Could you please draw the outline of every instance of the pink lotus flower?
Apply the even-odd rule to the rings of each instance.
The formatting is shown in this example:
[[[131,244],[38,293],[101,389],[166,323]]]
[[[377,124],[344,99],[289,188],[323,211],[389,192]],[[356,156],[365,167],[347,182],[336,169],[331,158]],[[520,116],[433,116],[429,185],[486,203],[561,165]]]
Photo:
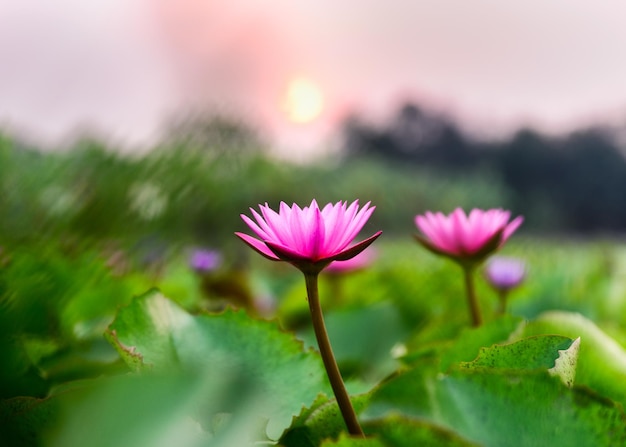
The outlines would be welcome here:
[[[499,209],[482,210],[474,208],[467,217],[462,209],[458,208],[448,216],[439,212],[435,213],[427,212],[423,215],[416,216],[415,223],[424,236],[417,235],[416,239],[428,249],[436,253],[450,257],[460,262],[471,263],[480,262],[502,245],[523,222],[523,217],[519,216],[509,222],[510,212]]]
[[[259,205],[261,214],[250,208],[255,221],[242,214],[242,219],[256,234],[259,239],[243,233],[234,233],[254,250],[271,260],[289,262],[300,270],[304,275],[308,301],[314,330],[321,356],[339,408],[350,434],[354,436],[365,437],[358,421],[334,356],[324,321],[319,297],[318,284],[319,273],[333,261],[344,261],[355,257],[369,246],[382,232],[380,231],[368,238],[354,245],[350,245],[374,211],[369,202],[359,210],[358,201],[354,201],[348,207],[347,202],[328,203],[321,211],[316,201],[312,200],[310,205],[301,209],[296,203],[290,207],[281,201],[278,214],[267,205]]]
[[[351,259],[370,245],[383,232],[380,231],[353,246],[349,246],[365,224],[375,209],[369,202],[359,210],[358,201],[354,201],[348,207],[347,202],[328,203],[321,211],[314,199],[308,207],[301,208],[295,204],[290,207],[281,201],[278,214],[267,205],[259,205],[261,215],[251,208],[251,212],[256,222],[242,214],[242,218],[258,237],[258,239],[243,233],[234,233],[252,248],[265,257],[276,261],[280,260],[290,262],[304,272],[319,272],[333,261],[341,261]]]

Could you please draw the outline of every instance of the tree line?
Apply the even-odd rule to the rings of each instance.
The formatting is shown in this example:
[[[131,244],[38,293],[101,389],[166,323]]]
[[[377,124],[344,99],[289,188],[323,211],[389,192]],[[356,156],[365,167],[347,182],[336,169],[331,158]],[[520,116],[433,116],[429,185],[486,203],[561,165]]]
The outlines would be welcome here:
[[[507,189],[508,203],[503,205],[511,208],[515,213],[524,214],[530,227],[536,230],[553,230],[584,233],[614,233],[626,230],[626,162],[617,133],[606,128],[591,127],[555,137],[546,135],[532,129],[522,129],[504,141],[494,142],[479,141],[466,135],[452,120],[424,110],[411,103],[402,106],[390,122],[380,127],[371,126],[353,115],[343,124],[344,152],[348,162],[358,157],[370,157],[393,166],[399,164],[431,169],[448,173],[489,172],[501,182],[493,186]]]

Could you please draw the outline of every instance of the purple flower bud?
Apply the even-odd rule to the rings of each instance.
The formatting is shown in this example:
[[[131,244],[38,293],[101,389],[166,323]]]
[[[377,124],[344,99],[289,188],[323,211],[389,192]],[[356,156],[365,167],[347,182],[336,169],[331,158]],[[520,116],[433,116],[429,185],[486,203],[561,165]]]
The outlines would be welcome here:
[[[215,270],[220,267],[222,261],[222,257],[219,251],[203,249],[195,249],[191,254],[189,262],[192,269],[199,273],[206,273]]]
[[[524,261],[518,258],[506,257],[493,257],[488,263],[485,269],[485,276],[487,280],[495,289],[505,291],[516,287],[524,280],[526,273],[526,265]]]

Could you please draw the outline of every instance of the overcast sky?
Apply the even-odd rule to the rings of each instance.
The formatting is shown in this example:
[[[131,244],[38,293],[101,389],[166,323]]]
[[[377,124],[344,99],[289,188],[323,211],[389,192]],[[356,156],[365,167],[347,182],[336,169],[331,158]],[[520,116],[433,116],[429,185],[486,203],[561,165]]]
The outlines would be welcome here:
[[[205,107],[240,114],[261,125],[269,137],[286,144],[300,134],[323,140],[350,110],[383,120],[403,98],[411,98],[451,114],[473,129],[494,134],[530,124],[552,132],[598,120],[620,121],[626,110],[626,3],[621,0],[526,0],[522,1],[480,0],[271,0],[0,0],[0,125],[52,142],[82,129],[97,129],[118,142],[141,143],[157,136],[169,118],[187,109]],[[321,117],[306,125],[290,123],[281,110],[281,101],[290,78],[306,77],[319,86],[325,104]]]

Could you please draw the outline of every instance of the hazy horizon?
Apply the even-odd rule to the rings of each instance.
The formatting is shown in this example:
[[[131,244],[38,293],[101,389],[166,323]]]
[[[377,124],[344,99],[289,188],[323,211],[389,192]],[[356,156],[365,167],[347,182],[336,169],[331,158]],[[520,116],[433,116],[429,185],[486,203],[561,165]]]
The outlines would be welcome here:
[[[626,111],[626,63],[621,52],[626,44],[626,28],[621,25],[626,5],[618,2],[535,0],[517,4],[480,0],[469,3],[436,0],[379,2],[348,0],[337,4],[308,0],[289,2],[285,0],[210,2],[199,0],[98,0],[87,3],[76,0],[57,0],[43,4],[34,0],[3,0],[0,6],[0,55],[3,61],[0,79],[0,127],[52,143],[79,129],[93,129],[122,144],[137,145],[157,139],[170,117],[200,109],[235,115],[256,126],[277,146],[307,151],[330,140],[341,119],[352,111],[375,121],[389,117],[406,99],[450,116],[473,133],[495,136],[527,125],[550,133],[599,122],[621,124]],[[311,87],[300,89],[291,100],[287,93],[296,80],[304,80]]]

